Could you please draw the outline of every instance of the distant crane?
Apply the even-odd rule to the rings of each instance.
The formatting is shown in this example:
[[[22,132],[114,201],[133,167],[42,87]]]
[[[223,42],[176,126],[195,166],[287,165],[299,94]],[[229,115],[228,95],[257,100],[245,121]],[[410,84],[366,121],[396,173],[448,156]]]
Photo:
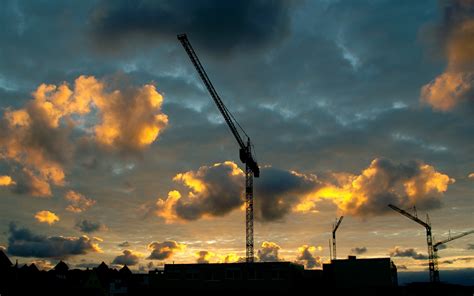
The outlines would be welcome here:
[[[437,253],[438,251],[438,247],[451,241],[461,238],[470,234],[474,233],[474,230],[469,230],[471,231],[464,232],[454,236],[451,236],[451,234],[449,234],[448,238],[439,242],[437,242],[433,245],[434,257],[437,262],[438,257],[439,258]],[[439,278],[439,271],[438,273],[438,280]]]
[[[426,234],[428,250],[429,270],[430,282],[439,282],[439,273],[437,261],[434,252],[435,254],[433,243],[432,230],[430,223],[428,214],[425,222],[417,217],[416,210],[415,212],[415,216],[393,205],[389,204],[388,206],[394,210],[414,221],[426,228]]]
[[[342,221],[344,216],[341,216],[338,220],[337,218],[335,224],[333,224],[332,235],[332,248],[333,250],[332,255],[332,259],[335,260],[337,259],[336,248],[336,232],[340,225]]]
[[[224,104],[212,84],[190,43],[185,33],[176,36],[183,46],[200,77],[221,113],[234,136],[240,148],[239,153],[240,159],[245,165],[245,177],[246,229],[246,262],[251,264],[254,260],[254,246],[253,223],[253,177],[259,178],[260,172],[259,167],[252,153],[252,145],[249,137],[238,123]],[[244,141],[236,127],[235,124],[237,124],[247,138],[247,142]]]

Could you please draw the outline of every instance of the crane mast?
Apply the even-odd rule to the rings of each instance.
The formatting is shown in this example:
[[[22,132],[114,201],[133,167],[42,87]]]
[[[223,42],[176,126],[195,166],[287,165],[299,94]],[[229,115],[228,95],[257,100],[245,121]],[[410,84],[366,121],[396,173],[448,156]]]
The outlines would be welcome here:
[[[332,255],[332,259],[335,260],[337,259],[336,248],[336,232],[340,225],[342,221],[344,216],[342,216],[337,220],[333,226],[332,235],[332,246],[333,250]]]
[[[403,215],[421,225],[426,228],[426,234],[428,250],[429,270],[430,282],[439,282],[439,273],[437,259],[435,255],[435,251],[433,243],[432,230],[429,220],[429,216],[427,215],[426,222],[411,214],[402,209],[399,208],[393,205],[389,204],[389,207]]]
[[[180,42],[187,53],[190,59],[211,96],[239,145],[239,155],[240,159],[245,165],[245,181],[246,225],[246,261],[251,264],[254,260],[254,246],[253,223],[253,177],[259,177],[260,171],[257,163],[252,153],[252,145],[249,137],[247,135],[247,142],[243,140],[234,123],[235,120],[224,104],[211,82],[191,44],[185,34],[180,34],[177,37]]]

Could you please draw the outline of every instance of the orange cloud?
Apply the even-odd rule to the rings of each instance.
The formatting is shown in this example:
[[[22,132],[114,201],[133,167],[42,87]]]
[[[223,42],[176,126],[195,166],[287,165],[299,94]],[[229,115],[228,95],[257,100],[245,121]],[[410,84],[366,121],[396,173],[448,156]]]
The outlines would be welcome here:
[[[364,169],[360,175],[342,174],[335,174],[336,184],[327,182],[320,188],[306,195],[293,210],[301,212],[307,212],[314,208],[316,202],[322,199],[332,200],[343,213],[359,216],[368,216],[380,214],[388,211],[387,205],[391,203],[409,207],[415,204],[427,207],[433,207],[438,206],[442,195],[455,180],[446,175],[436,171],[433,166],[416,162],[405,164],[398,164],[386,159],[374,159],[368,168]]]
[[[97,201],[88,198],[83,195],[72,190],[71,190],[67,192],[65,196],[66,200],[70,201],[72,203],[66,207],[66,210],[75,213],[79,213],[84,211],[88,209],[93,206],[96,202]]]
[[[204,217],[209,217],[222,216],[241,206],[243,201],[243,183],[244,173],[240,170],[236,164],[230,161],[209,166],[202,166],[196,171],[191,171],[177,174],[172,180],[182,184],[188,191],[187,195],[183,196],[179,191],[175,190],[169,191],[167,199],[158,199],[156,203],[156,215],[165,219],[166,223],[194,220]]]
[[[261,246],[261,249],[258,250],[257,254],[259,261],[266,262],[275,262],[283,260],[279,257],[279,251],[281,248],[277,243],[264,241]]]
[[[51,225],[60,220],[58,216],[55,213],[45,210],[41,211],[40,211],[35,214],[35,217],[39,222],[44,223]]]
[[[318,247],[306,245],[302,245],[302,246],[298,248],[298,254],[296,259],[297,263],[304,265],[307,269],[311,269],[322,266],[322,261],[320,257],[313,254],[317,251],[321,251],[322,247],[318,246]]]
[[[442,38],[447,65],[445,72],[434,79],[434,80],[422,87],[421,92],[421,101],[430,105],[436,110],[445,111],[451,110],[463,102],[472,100],[474,91],[474,20],[472,12],[474,5],[474,1],[458,0],[452,0],[446,8],[449,10],[446,14],[445,22],[439,27]]]
[[[205,263],[209,263],[212,258],[216,256],[215,255],[213,252],[207,251],[198,251],[200,252],[196,252],[195,255],[197,259],[196,258],[196,263],[200,263],[201,264]]]
[[[22,108],[14,110],[10,108],[6,109],[0,122],[0,159],[12,161],[21,166],[25,170],[18,170],[23,175],[18,178],[16,191],[34,195],[51,196],[50,185],[65,186],[65,166],[72,158],[77,141],[86,139],[103,148],[123,153],[136,153],[148,147],[156,140],[163,129],[167,126],[168,118],[161,110],[163,98],[154,85],[148,84],[141,87],[128,86],[113,90],[109,84],[92,76],[80,76],[74,82],[73,88],[65,82],[59,85],[41,84],[32,94],[32,99]],[[35,188],[27,182],[34,180],[49,186],[42,186],[43,190],[28,190]],[[71,137],[74,129],[82,133],[82,137]],[[94,115],[95,119],[86,118]]]
[[[435,109],[442,111],[448,111],[452,109],[461,102],[468,99],[468,97],[472,94],[474,77],[472,73],[456,72],[445,72],[434,79],[433,81],[422,87],[421,94],[422,102],[429,104]]]
[[[184,250],[186,247],[186,245],[177,242],[172,240],[168,240],[170,241],[158,242],[154,242],[150,243],[147,247],[151,252],[150,256],[146,258],[148,259],[155,260],[164,260],[169,258],[173,256],[175,252]]]
[[[166,223],[171,223],[176,222],[180,220],[175,211],[175,207],[178,201],[181,197],[181,195],[178,191],[174,190],[168,193],[168,197],[165,199],[158,199],[156,203],[156,209],[155,214],[160,217],[164,218]]]
[[[15,183],[11,177],[6,175],[2,175],[4,176],[0,176],[0,187],[3,186],[7,186],[14,185]]]

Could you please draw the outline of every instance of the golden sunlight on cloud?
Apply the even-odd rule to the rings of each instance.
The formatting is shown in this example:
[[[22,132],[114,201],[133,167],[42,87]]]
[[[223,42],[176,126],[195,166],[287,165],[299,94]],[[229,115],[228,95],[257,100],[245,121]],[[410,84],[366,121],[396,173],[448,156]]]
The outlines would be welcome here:
[[[310,211],[314,207],[314,203],[322,199],[328,199],[334,202],[342,212],[353,215],[366,216],[376,215],[388,211],[387,205],[391,203],[409,207],[415,204],[431,207],[438,205],[441,196],[455,180],[446,175],[436,171],[434,167],[426,164],[413,162],[408,164],[396,164],[386,159],[374,159],[368,168],[364,169],[360,175],[340,174],[334,174],[338,184],[327,183],[320,188],[306,195],[299,204],[295,207],[295,211],[302,212]]]
[[[433,79],[433,81],[422,87],[421,95],[422,102],[429,104],[435,109],[443,111],[448,111],[452,109],[461,102],[469,97],[469,95],[472,91],[472,84],[474,80],[474,76],[470,73],[446,72]]]
[[[163,98],[153,85],[149,84],[139,87],[125,86],[120,89],[110,90],[110,85],[92,76],[80,76],[75,81],[73,87],[66,83],[60,85],[42,84],[32,93],[32,99],[19,109],[6,108],[0,123],[0,158],[18,164],[23,169],[15,171],[18,175],[13,176],[17,182],[14,191],[20,193],[26,193],[36,196],[52,196],[50,185],[65,186],[65,165],[70,162],[78,141],[88,141],[108,150],[124,153],[136,153],[150,146],[168,124],[168,118],[161,110]],[[73,138],[73,130],[79,132]]]
[[[468,178],[474,180],[474,173],[470,173],[468,176]]]
[[[298,256],[297,254],[296,262],[303,265],[308,269],[318,268],[322,266],[322,261],[320,256],[315,255],[316,250],[317,251],[321,251],[322,247],[321,246],[315,247],[317,246],[303,245],[299,247],[298,248]]]
[[[270,167],[262,167],[262,177],[256,182],[255,193],[255,216],[262,221],[272,221],[284,218],[289,212],[304,213],[317,213],[318,202],[328,200],[335,204],[340,211],[349,215],[365,217],[385,214],[389,211],[388,204],[395,204],[402,207],[420,206],[426,209],[439,207],[444,193],[455,180],[447,175],[436,170],[433,166],[417,161],[405,163],[396,163],[388,159],[377,158],[359,174],[336,172],[322,179],[315,175],[277,169]],[[201,218],[220,217],[244,206],[244,174],[233,161],[202,167],[197,170],[178,174],[172,179],[182,184],[188,191],[187,196],[176,190],[169,191],[167,198],[158,199],[153,210],[156,215],[164,219],[166,223],[171,223],[196,220]]]
[[[158,199],[156,203],[156,209],[155,214],[160,217],[164,218],[167,224],[179,221],[179,219],[177,215],[174,210],[174,207],[179,199],[181,198],[181,194],[178,191],[174,190],[168,193],[168,197],[164,200],[162,199]]]
[[[191,171],[177,174],[172,180],[183,185],[188,191],[187,195],[183,196],[179,191],[175,190],[170,191],[166,199],[161,198],[157,200],[155,214],[160,217],[164,218],[166,223],[194,220],[205,217],[223,216],[236,208],[240,207],[242,203],[243,183],[244,173],[240,170],[236,164],[230,161],[209,166],[202,166],[196,171]]]
[[[472,100],[474,89],[474,20],[471,12],[474,6],[472,1],[458,0],[453,0],[449,12],[445,21],[440,27],[441,31],[442,41],[445,45],[444,51],[448,64],[445,72],[434,79],[434,80],[422,87],[421,92],[421,101],[430,105],[436,110],[447,111],[451,110],[464,101]]]
[[[178,252],[182,251],[186,249],[186,245],[177,242],[172,240],[167,240],[169,241],[159,242],[154,242],[150,243],[147,247],[151,252],[151,253],[147,258],[147,259],[154,260],[163,260],[171,258],[176,252]]]
[[[0,176],[0,187],[3,186],[7,186],[14,185],[15,183],[11,177],[6,175],[2,175],[4,176]]]
[[[72,190],[71,190],[66,193],[65,197],[66,201],[67,199],[71,204],[66,207],[66,210],[75,213],[80,213],[88,209],[93,206],[96,202],[97,201],[88,198],[83,195]]]
[[[60,220],[58,216],[55,213],[45,210],[41,211],[40,211],[35,214],[35,218],[38,219],[36,220],[42,223],[46,223],[50,225],[51,225],[54,223],[59,221]]]
[[[216,256],[213,252],[207,251],[199,251],[195,253],[196,261],[196,263],[200,263],[201,264],[206,263],[210,263],[211,259]]]

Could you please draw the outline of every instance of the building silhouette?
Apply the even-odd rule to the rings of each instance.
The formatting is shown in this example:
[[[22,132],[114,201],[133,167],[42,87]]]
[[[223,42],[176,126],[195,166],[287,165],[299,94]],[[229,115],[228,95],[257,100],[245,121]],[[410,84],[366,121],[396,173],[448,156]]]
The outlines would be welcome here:
[[[13,264],[5,253],[0,250],[0,296],[15,295],[161,295],[166,293],[193,292],[219,295],[235,291],[247,293],[254,292],[273,294],[282,294],[301,293],[317,295],[428,295],[464,295],[472,295],[474,291],[473,287],[469,287],[443,284],[417,283],[402,287],[397,286],[397,268],[389,258],[357,259],[354,255],[346,259],[339,259],[323,265],[323,270],[307,270],[301,265],[289,262],[222,263],[218,264],[166,264],[163,269],[157,269],[144,273],[133,273],[126,264],[119,270],[110,267],[104,262],[89,270],[70,269],[66,262],[59,261],[55,267],[49,271],[39,270],[35,264],[19,266]]]

